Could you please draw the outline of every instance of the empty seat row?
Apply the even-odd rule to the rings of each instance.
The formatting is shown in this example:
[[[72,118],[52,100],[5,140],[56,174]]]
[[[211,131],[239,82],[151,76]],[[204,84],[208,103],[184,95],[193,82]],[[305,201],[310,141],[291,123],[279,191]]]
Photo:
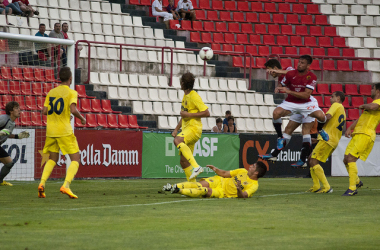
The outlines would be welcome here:
[[[364,98],[360,96],[352,96],[350,99],[347,95],[342,105],[346,108],[358,108],[359,106],[364,104]],[[331,96],[314,96],[317,100],[320,107],[330,107],[331,105],[331,104],[330,100]],[[370,103],[373,101],[372,98],[368,97],[366,99],[366,103]],[[351,101],[348,100],[351,99]]]
[[[328,84],[318,83],[315,89],[314,90],[313,94],[331,94],[337,91],[340,91],[345,93],[345,95],[358,95],[371,96],[372,85],[362,84],[358,86],[355,84],[344,84],[346,85],[340,84]],[[343,87],[344,85],[344,89],[343,91]]]
[[[48,92],[52,89],[58,85],[56,84],[49,83],[31,82],[33,83],[28,82],[10,81],[0,80],[0,94],[7,95],[31,95],[42,96],[46,96]]]
[[[332,14],[349,15],[349,14],[357,16],[364,15],[376,15],[376,16],[380,15],[379,9],[379,5],[371,5],[355,4],[351,5],[341,4],[336,5],[326,4],[322,4],[321,3],[320,8],[321,13],[326,14]]]
[[[365,19],[358,19],[358,16],[352,16],[334,15],[330,15],[329,18],[331,25],[340,26],[340,25],[349,26],[357,26],[363,23],[361,22],[365,22],[364,23],[373,21],[373,19],[371,20],[370,18],[368,21]],[[379,23],[378,21],[380,20],[380,16],[378,16],[374,17],[375,21],[373,22],[378,23]],[[357,21],[360,20],[360,22]]]
[[[234,92],[226,91],[228,92],[221,91],[217,92],[209,91],[208,92],[199,90],[198,93],[202,99],[206,104],[211,103],[209,104],[218,103],[232,104],[251,105],[265,105],[272,106],[277,105],[274,103],[273,94],[264,94],[254,93]]]
[[[361,27],[363,26],[357,27],[352,27],[340,26],[342,27],[338,27],[338,32],[340,36],[347,37],[380,37],[380,28],[376,27]]]
[[[78,9],[86,11],[108,12],[113,13],[122,13],[121,10],[121,5],[119,4],[111,3],[107,1],[88,1],[66,0],[29,0],[30,5],[35,6],[55,8],[70,9],[78,10]]]
[[[118,129],[116,128],[125,129],[147,129],[147,127],[139,126],[137,121],[137,117],[134,115],[127,115],[101,114],[84,114],[84,115],[86,119],[86,125],[81,124],[80,120],[77,117],[75,120],[75,127],[84,128],[82,127],[93,128],[98,127],[109,128]]]
[[[48,82],[59,82],[59,80],[55,79],[54,72],[55,74],[54,69],[35,68],[23,67],[18,67],[14,66],[14,67],[1,66],[0,69],[1,74],[0,75],[0,79],[6,80],[27,81]]]

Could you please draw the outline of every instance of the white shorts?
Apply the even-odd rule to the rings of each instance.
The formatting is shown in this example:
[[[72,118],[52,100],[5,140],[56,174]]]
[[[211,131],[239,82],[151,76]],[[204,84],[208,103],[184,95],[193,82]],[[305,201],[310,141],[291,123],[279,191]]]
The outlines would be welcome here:
[[[295,122],[298,123],[302,124],[307,123],[311,123],[315,122],[315,118],[308,116],[305,118],[300,114],[292,114],[289,119],[290,120]]]
[[[301,118],[306,118],[312,113],[316,111],[321,110],[318,105],[318,103],[316,99],[314,97],[310,96],[311,101],[306,103],[295,103],[284,101],[279,105],[277,106],[286,110],[291,111],[292,116],[293,115],[295,114],[299,114],[303,117]]]

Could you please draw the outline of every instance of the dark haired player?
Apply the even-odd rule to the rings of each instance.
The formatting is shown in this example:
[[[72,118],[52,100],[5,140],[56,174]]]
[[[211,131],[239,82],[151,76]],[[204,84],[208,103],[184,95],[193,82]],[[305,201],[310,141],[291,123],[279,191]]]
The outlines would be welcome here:
[[[219,169],[212,165],[206,165],[218,175],[209,178],[201,179],[200,182],[185,182],[172,185],[168,183],[163,187],[162,191],[171,191],[171,193],[177,193],[191,197],[223,198],[250,198],[258,190],[258,179],[262,177],[266,174],[267,168],[263,162],[259,161],[254,164],[250,165],[248,171],[243,168],[227,171]]]
[[[283,92],[288,94],[287,98],[273,111],[273,124],[278,136],[277,147],[277,154],[289,143],[291,136],[286,133],[283,134],[281,129],[282,123],[282,117],[292,114],[301,114],[303,119],[309,116],[318,119],[318,132],[326,142],[329,138],[328,134],[323,130],[323,126],[326,121],[326,117],[322,110],[318,107],[318,103],[315,98],[311,97],[313,91],[316,84],[316,77],[309,69],[312,62],[312,57],[308,55],[302,55],[299,60],[297,70],[294,70],[287,72],[281,83],[283,87],[277,87],[275,91]],[[305,133],[303,131],[303,142],[302,147],[305,149],[301,151],[302,158],[306,158],[311,152],[311,141],[310,130],[313,125],[311,122],[309,127]],[[270,154],[260,155],[258,156],[265,160],[271,160],[277,158]],[[296,168],[303,166],[305,163],[301,159],[296,163],[291,165]]]
[[[195,182],[196,176],[203,172],[203,168],[198,165],[193,155],[194,145],[201,138],[202,132],[202,126],[201,117],[210,117],[210,113],[207,106],[206,106],[197,92],[193,90],[195,78],[192,73],[184,73],[180,80],[181,88],[184,92],[184,96],[182,102],[180,114],[181,118],[178,124],[172,134],[174,138],[174,143],[180,152],[180,163],[186,175],[187,181]],[[177,134],[180,128],[182,128],[181,133]]]
[[[0,145],[4,143],[8,138],[15,139],[20,139],[29,138],[30,134],[26,131],[23,131],[18,134],[12,134],[15,127],[15,120],[20,117],[20,108],[19,103],[15,102],[16,101],[12,101],[7,103],[5,108],[6,110],[6,115],[0,115]],[[0,146],[0,161],[5,165],[1,168],[0,175],[0,186],[14,186],[10,183],[3,180],[10,172],[15,163],[6,151]]]

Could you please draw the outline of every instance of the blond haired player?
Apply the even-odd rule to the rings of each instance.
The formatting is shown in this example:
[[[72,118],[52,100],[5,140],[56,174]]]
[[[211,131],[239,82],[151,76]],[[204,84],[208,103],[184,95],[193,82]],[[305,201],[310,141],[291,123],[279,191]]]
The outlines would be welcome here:
[[[45,198],[45,184],[57,162],[59,157],[59,151],[61,150],[64,155],[68,154],[71,160],[71,162],[68,168],[64,184],[60,189],[61,193],[66,194],[73,199],[77,199],[78,198],[71,190],[69,186],[78,170],[80,160],[79,147],[70,122],[71,114],[80,119],[82,124],[86,125],[86,120],[78,111],[76,107],[78,95],[77,92],[69,87],[72,81],[72,73],[69,67],[63,67],[59,73],[59,77],[62,82],[59,86],[49,91],[44,103],[43,114],[47,116],[47,120],[46,139],[43,153],[49,153],[49,159],[45,166],[38,189],[38,198]]]
[[[352,196],[357,194],[357,187],[361,187],[363,184],[358,177],[358,172],[356,162],[359,158],[363,161],[365,161],[372,150],[376,136],[376,129],[380,121],[380,83],[375,83],[370,94],[374,102],[368,104],[364,104],[358,107],[364,111],[360,116],[346,131],[345,136],[349,138],[352,134],[352,138],[346,149],[343,161],[349,174],[349,189],[341,196]]]
[[[193,155],[194,145],[201,138],[202,132],[202,126],[201,117],[210,117],[210,113],[207,106],[206,106],[197,92],[193,90],[195,78],[192,73],[184,73],[180,80],[181,88],[184,92],[181,108],[181,118],[178,124],[172,134],[174,138],[174,143],[180,152],[180,164],[186,175],[187,181],[195,181],[195,177],[203,172],[203,168],[198,165]],[[180,128],[182,128],[182,133],[177,134]]]
[[[345,99],[344,93],[340,91],[337,91],[332,94],[330,101],[332,105],[326,114],[327,120],[324,129],[329,135],[329,141],[324,141],[319,134],[318,139],[318,143],[314,149],[312,153],[311,158],[309,162],[310,166],[310,172],[313,182],[313,186],[308,190],[309,192],[324,193],[332,193],[333,191],[328,182],[324,173],[323,169],[319,163],[322,162],[326,162],[327,158],[331,155],[338,145],[340,139],[342,135],[344,126],[346,121],[346,117],[345,110],[342,104]],[[324,187],[321,190],[320,186],[320,181]]]
[[[216,176],[203,179],[199,182],[185,182],[172,185],[168,184],[163,187],[162,191],[171,191],[171,193],[177,193],[191,197],[223,198],[250,198],[258,190],[258,179],[264,176],[267,170],[266,166],[263,162],[259,161],[254,164],[250,165],[248,171],[246,169],[242,168],[230,171],[221,170],[212,165],[206,165],[217,174]]]

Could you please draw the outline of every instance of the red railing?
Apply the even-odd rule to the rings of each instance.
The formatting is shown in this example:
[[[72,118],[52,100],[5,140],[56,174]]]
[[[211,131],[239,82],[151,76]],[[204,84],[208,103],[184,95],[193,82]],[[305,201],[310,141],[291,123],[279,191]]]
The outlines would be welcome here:
[[[312,59],[317,58],[322,59],[321,64],[319,65],[323,65],[319,68],[321,68],[321,81],[323,81],[324,71],[324,61],[326,58],[333,59],[339,59],[344,60],[342,59],[349,60],[364,60],[369,61],[376,60],[380,60],[380,58],[376,58],[360,57],[352,57],[334,56],[311,56],[314,58]],[[280,61],[280,58],[298,58],[301,56],[299,55],[283,55],[275,54],[271,54],[266,57],[267,59],[275,57]],[[266,77],[268,80],[268,74],[267,72]],[[351,71],[346,71],[349,72]],[[360,71],[363,72],[365,71]]]
[[[123,47],[132,47],[149,48],[162,49],[161,68],[161,74],[164,74],[164,54],[165,50],[170,50],[170,71],[169,86],[172,86],[173,70],[173,53],[176,51],[192,51],[199,52],[199,49],[179,48],[166,47],[154,46],[143,45],[127,44],[114,43],[104,42],[100,42],[84,40],[78,40],[75,45],[76,51],[78,51],[78,43],[86,43],[88,47],[87,49],[88,51],[88,68],[87,79],[84,83],[86,84],[90,82],[91,64],[91,44],[115,45],[119,46],[120,54],[119,59],[120,71],[122,71],[122,51]],[[246,62],[246,58],[250,56],[249,75],[249,83],[247,87],[249,90],[251,87],[252,69],[252,65],[253,57],[250,53],[242,52],[232,52],[218,51],[214,51],[213,50],[214,54],[225,55],[239,55],[244,56],[244,78],[246,75],[246,69],[247,67]],[[205,60],[204,62],[203,71],[203,75],[206,76],[206,68],[207,64]],[[78,68],[78,64],[79,56],[76,56],[75,63],[75,68]]]

